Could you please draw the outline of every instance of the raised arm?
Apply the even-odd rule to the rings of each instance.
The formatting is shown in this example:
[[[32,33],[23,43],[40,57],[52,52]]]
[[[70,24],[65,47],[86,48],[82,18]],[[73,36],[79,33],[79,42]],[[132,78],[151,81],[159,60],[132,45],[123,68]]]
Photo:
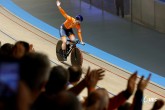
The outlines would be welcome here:
[[[67,14],[61,7],[60,4],[61,6],[61,2],[58,0],[56,2],[58,8],[63,16],[64,16],[67,20],[69,16]]]
[[[80,95],[78,94],[81,93],[82,89],[83,90],[86,86],[88,90],[88,93],[93,91],[94,90],[96,85],[98,81],[103,79],[104,75],[103,72],[104,74],[104,70],[102,69],[98,69],[90,71],[90,68],[88,68],[85,78],[78,84],[75,86],[69,89],[69,91],[70,91],[76,94],[76,95]]]
[[[135,88],[136,81],[137,77],[137,72],[133,73],[135,74],[132,74],[128,80],[127,86],[126,90],[125,90],[121,92],[117,95],[112,98],[109,99],[109,106],[108,110],[112,110],[116,109],[124,103],[127,101],[125,100],[128,100],[133,93]]]
[[[131,106],[130,110],[142,110],[143,102],[142,103],[143,98],[143,94],[144,90],[148,84],[151,77],[151,75],[150,73],[148,77],[145,81],[144,78],[144,76],[142,76],[137,86],[137,89],[134,97],[133,102]]]

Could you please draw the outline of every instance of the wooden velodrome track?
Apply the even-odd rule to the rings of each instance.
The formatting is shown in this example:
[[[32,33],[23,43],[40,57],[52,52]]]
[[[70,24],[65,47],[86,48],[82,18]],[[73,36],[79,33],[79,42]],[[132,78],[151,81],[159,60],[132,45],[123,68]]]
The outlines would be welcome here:
[[[49,58],[52,65],[62,65],[67,68],[70,64],[70,60],[67,61],[66,64],[63,64],[57,60],[55,50],[58,39],[55,38],[55,36],[52,36],[33,26],[24,21],[18,17],[9,12],[8,10],[1,6],[0,7],[0,40],[3,44],[8,42],[9,43],[14,43],[19,40],[23,40],[28,42],[34,45],[35,50],[39,52],[42,52],[48,55]],[[106,62],[100,59],[83,52],[84,61],[83,62],[83,70],[85,73],[87,69],[90,65],[91,69],[102,68],[106,71],[104,79],[98,83],[98,87],[103,87],[107,89],[110,94],[110,98],[126,88],[127,80],[130,76],[131,73],[116,66]],[[165,100],[165,88],[161,87],[157,85],[152,82],[150,82],[146,89],[144,93],[144,97],[145,96],[147,101],[148,101],[152,98],[160,98],[164,100]],[[151,108],[153,104],[154,103],[150,101],[143,104],[143,110],[147,110]],[[86,95],[86,90],[82,91],[82,95]],[[133,97],[129,98],[129,102],[131,102]],[[165,105],[163,109],[161,110],[165,110]],[[137,83],[139,79],[140,78],[138,78]]]

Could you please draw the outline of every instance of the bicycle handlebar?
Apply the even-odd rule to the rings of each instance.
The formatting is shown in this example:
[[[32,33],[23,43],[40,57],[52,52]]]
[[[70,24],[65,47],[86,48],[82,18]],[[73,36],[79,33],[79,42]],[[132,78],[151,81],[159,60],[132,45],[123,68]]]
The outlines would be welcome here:
[[[68,41],[75,44],[80,44],[84,46],[86,44],[81,44],[79,40],[73,41],[69,40],[68,38],[67,41]]]

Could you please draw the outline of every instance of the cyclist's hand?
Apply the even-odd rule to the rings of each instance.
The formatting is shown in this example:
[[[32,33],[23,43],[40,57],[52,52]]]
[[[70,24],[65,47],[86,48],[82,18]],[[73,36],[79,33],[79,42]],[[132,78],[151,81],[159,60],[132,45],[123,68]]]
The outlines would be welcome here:
[[[56,2],[56,3],[58,7],[61,5],[61,2],[58,0]]]
[[[81,45],[85,45],[85,43],[84,42],[80,42]]]

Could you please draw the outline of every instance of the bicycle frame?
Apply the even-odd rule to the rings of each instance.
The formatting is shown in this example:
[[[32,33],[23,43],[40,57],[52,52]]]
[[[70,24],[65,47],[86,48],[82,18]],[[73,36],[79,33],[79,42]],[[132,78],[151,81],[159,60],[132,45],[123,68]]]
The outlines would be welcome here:
[[[70,40],[66,40],[70,42],[68,43],[73,43],[68,45],[70,45],[70,48],[69,49],[66,53],[66,54],[68,57],[71,52],[73,48],[75,48],[77,43],[79,43],[79,41],[74,42]]]

